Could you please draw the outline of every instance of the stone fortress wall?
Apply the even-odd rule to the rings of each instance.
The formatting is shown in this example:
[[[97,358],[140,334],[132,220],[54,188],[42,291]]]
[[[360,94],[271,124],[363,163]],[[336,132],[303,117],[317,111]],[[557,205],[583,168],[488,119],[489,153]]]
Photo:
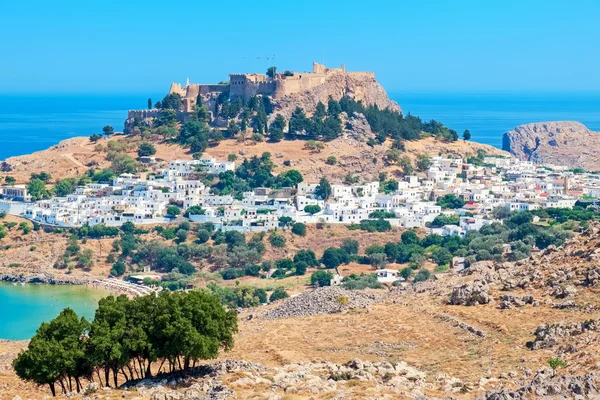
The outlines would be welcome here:
[[[188,83],[184,86],[177,83],[172,83],[169,93],[177,93],[182,97],[185,112],[193,111],[199,93],[209,104],[211,98],[228,91],[229,99],[242,98],[246,101],[253,96],[258,95],[270,96],[276,99],[308,90],[323,84],[331,76],[337,74],[344,74],[350,77],[359,78],[374,78],[374,72],[347,72],[344,65],[339,68],[328,68],[321,64],[314,62],[312,72],[293,72],[290,76],[278,72],[272,79],[265,74],[229,74],[230,80],[228,84],[192,84]]]

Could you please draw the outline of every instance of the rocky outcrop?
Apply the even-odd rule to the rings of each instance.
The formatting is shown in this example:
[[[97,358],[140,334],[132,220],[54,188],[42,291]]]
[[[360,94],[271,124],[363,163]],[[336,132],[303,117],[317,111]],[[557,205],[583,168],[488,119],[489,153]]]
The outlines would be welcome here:
[[[475,280],[475,281],[464,284],[453,289],[449,304],[454,305],[464,305],[469,306],[489,303],[492,300],[488,293],[489,289],[489,285],[483,280]]]
[[[62,276],[57,276],[43,272],[35,274],[4,274],[0,275],[0,281],[24,283],[34,283],[62,285],[70,284],[79,285],[83,285],[91,283],[94,280]]]
[[[314,112],[317,104],[322,101],[326,106],[330,97],[339,100],[344,96],[360,101],[365,105],[375,105],[381,109],[389,109],[393,111],[401,112],[400,106],[395,102],[390,99],[385,90],[372,75],[352,74],[340,74],[331,74],[324,83],[306,91],[285,96],[277,100],[273,100],[274,110],[270,118],[274,118],[276,114],[282,114],[288,121],[295,107],[300,107],[310,114]]]
[[[508,294],[500,296],[500,300],[499,307],[502,309],[510,309],[516,307],[522,307],[528,304],[535,306],[539,306],[539,302],[531,295],[517,296],[511,294]]]
[[[591,331],[596,331],[600,329],[600,320],[587,320],[582,322],[570,323],[544,324],[537,327],[535,334],[535,339],[526,345],[533,350],[552,347],[556,345],[561,338],[568,338],[581,335],[586,332]]]
[[[573,168],[579,167],[588,170],[600,170],[600,163],[597,157],[597,149],[600,145],[600,133],[591,131],[581,123],[572,121],[556,121],[527,124],[516,127],[515,129],[505,133],[503,137],[503,149],[523,160],[527,160],[541,164],[566,165]]]
[[[264,313],[264,318],[271,319],[321,314],[330,314],[340,312],[346,309],[363,308],[380,300],[383,295],[365,291],[354,291],[348,290],[338,287],[323,287],[311,291],[307,291],[297,296],[287,299],[279,306]]]
[[[373,137],[374,135],[368,122],[365,116],[361,113],[354,112],[349,118],[345,113],[342,113],[342,120],[346,122],[344,128],[344,135],[348,137],[359,141],[364,142]]]
[[[600,375],[595,372],[588,373],[584,375],[575,376],[571,375],[558,375],[550,368],[544,367],[537,372],[530,383],[521,387],[516,390],[503,389],[486,393],[482,398],[488,400],[521,400],[537,398],[557,399],[586,398],[598,398],[600,381]]]

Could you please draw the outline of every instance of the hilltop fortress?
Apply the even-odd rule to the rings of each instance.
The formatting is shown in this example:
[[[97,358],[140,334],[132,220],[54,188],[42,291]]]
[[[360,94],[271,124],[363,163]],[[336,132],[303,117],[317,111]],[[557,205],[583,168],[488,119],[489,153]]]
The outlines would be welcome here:
[[[221,84],[192,84],[188,83],[184,86],[178,83],[172,82],[169,93],[179,94],[184,102],[185,111],[193,111],[199,94],[204,97],[213,94],[228,93],[230,100],[242,98],[246,101],[253,96],[258,95],[268,96],[276,100],[286,96],[310,90],[324,84],[330,76],[340,74],[360,78],[370,78],[374,80],[374,72],[347,72],[344,65],[339,68],[328,68],[314,61],[312,72],[295,72],[275,73],[272,78],[264,74],[249,73],[245,74],[229,74],[229,83]]]
[[[185,122],[186,114],[193,112],[199,98],[209,111],[216,115],[219,102],[225,99],[233,100],[240,98],[247,102],[251,97],[258,95],[266,96],[270,98],[274,107],[274,112],[289,118],[293,109],[300,106],[310,114],[314,110],[319,101],[326,104],[330,96],[338,101],[343,95],[362,101],[367,105],[376,105],[382,109],[387,108],[401,112],[400,108],[397,103],[390,100],[385,91],[376,80],[373,72],[347,72],[344,64],[339,68],[328,68],[321,64],[314,62],[312,72],[276,72],[272,77],[265,74],[250,73],[229,75],[229,82],[214,84],[199,84],[187,82],[183,85],[173,82],[170,87],[169,94],[178,94],[183,102],[183,109],[178,111],[178,117]],[[133,110],[129,112],[128,120],[157,117],[161,110]]]

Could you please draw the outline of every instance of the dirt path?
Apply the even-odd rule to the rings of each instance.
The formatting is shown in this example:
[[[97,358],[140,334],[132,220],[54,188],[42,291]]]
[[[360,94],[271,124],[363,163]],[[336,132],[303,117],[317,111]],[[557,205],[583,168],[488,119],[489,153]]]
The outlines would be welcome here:
[[[72,153],[68,153],[70,154],[63,154],[62,156],[72,162],[79,167],[86,168],[86,166],[79,161],[73,157]]]

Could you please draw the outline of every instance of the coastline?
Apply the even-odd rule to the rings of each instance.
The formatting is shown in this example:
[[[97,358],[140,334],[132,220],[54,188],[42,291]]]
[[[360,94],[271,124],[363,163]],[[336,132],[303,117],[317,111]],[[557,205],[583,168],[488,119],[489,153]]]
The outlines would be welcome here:
[[[102,288],[111,293],[117,295],[124,294],[130,297],[134,297],[145,294],[139,292],[134,285],[121,280],[115,279],[115,283],[108,280],[99,278],[90,278],[88,279],[82,278],[61,276],[60,278],[48,273],[43,272],[35,274],[17,273],[0,275],[0,282],[27,284],[62,285],[83,285],[95,288]]]

